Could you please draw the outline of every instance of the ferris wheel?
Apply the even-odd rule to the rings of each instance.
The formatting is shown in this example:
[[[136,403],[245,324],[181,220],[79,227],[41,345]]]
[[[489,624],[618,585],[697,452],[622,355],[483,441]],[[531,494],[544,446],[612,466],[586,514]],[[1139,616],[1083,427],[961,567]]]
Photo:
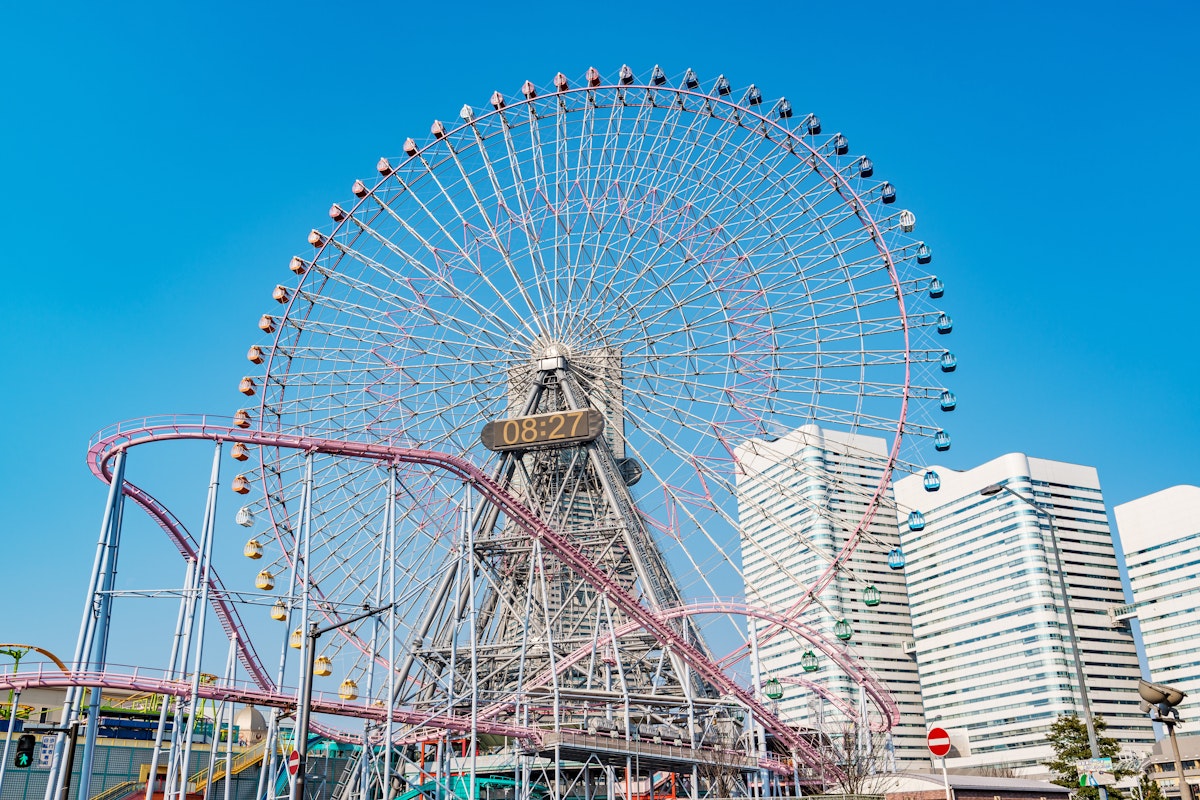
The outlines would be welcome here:
[[[759,613],[724,599],[746,595],[746,560],[771,558],[745,524],[745,453],[798,430],[830,430],[883,440],[871,484],[846,483],[858,498],[857,523],[798,605],[817,603],[885,503],[893,470],[920,463],[923,447],[948,447],[948,436],[933,419],[955,401],[940,382],[954,357],[939,344],[951,321],[930,303],[942,294],[927,244],[915,237],[915,219],[865,155],[852,153],[847,137],[755,87],[623,67],[613,79],[590,68],[580,81],[562,75],[432,123],[428,136],[410,138],[336,204],[272,294],[277,304],[258,321],[264,337],[251,346],[239,427],[370,447],[431,451],[474,465],[574,548],[567,555],[523,534],[509,513],[471,496],[462,479],[427,463],[353,458],[326,448],[241,447],[234,456],[249,460],[233,486],[248,499],[238,520],[251,528],[258,587],[274,596],[280,643],[314,619],[336,624],[373,607],[388,613],[341,627],[320,642],[322,672],[338,672],[345,696],[528,726],[565,726],[597,734],[613,724],[613,696],[623,696],[623,724],[685,729],[682,698],[710,704],[689,714],[714,720],[730,688],[651,631],[622,603],[632,599],[708,663],[732,669],[748,646],[744,615]],[[792,484],[768,471],[757,476],[787,493]],[[578,566],[585,561],[609,579],[603,586]],[[829,633],[793,627],[789,634],[819,639]],[[397,728],[398,741],[419,741],[422,733]]]

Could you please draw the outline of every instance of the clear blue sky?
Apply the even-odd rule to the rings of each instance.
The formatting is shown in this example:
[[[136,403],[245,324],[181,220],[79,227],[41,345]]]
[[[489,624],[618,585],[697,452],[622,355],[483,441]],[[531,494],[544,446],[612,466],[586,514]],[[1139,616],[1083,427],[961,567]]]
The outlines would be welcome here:
[[[689,66],[709,79],[724,72],[737,87],[756,82],[769,98],[785,94],[800,113],[815,111],[895,184],[933,247],[953,318],[959,405],[947,424],[955,443],[945,462],[964,469],[1010,451],[1097,466],[1110,506],[1179,483],[1200,484],[1200,384],[1196,326],[1200,260],[1196,255],[1198,106],[1195,3],[992,3],[392,3],[18,4],[5,12],[0,170],[6,241],[2,249],[4,384],[0,402],[8,432],[2,467],[3,604],[0,641],[29,642],[71,656],[105,492],[84,466],[88,438],[104,425],[147,413],[232,412],[256,321],[310,228],[326,224],[329,202],[347,199],[353,179],[370,176],[378,156],[399,154],[405,137],[426,137],[433,118],[452,119],[463,102],[483,108],[495,88],[514,95],[526,78],[545,85],[558,70],[577,78],[592,64],[610,76],[625,62],[642,74],[657,62],[672,76]],[[178,483],[183,514],[195,519],[203,500],[206,453],[200,453],[194,479],[166,455],[131,460],[134,479],[149,466]],[[130,529],[130,559],[159,559],[175,572],[171,551],[151,529]]]

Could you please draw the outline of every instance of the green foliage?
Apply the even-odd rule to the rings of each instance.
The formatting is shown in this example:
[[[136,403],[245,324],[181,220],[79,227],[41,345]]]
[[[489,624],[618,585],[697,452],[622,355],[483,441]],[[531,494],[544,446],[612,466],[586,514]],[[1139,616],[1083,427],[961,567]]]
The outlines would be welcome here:
[[[1085,723],[1075,714],[1060,716],[1053,724],[1046,738],[1050,743],[1054,752],[1053,759],[1042,763],[1056,775],[1054,783],[1075,789],[1075,800],[1099,800],[1099,787],[1079,787],[1079,774],[1075,762],[1092,757]],[[1094,724],[1100,756],[1114,759],[1114,773],[1118,781],[1134,773],[1120,769],[1118,760],[1120,747],[1116,739],[1102,735],[1107,726],[1102,716],[1094,716]],[[1108,792],[1109,800],[1123,800],[1124,794],[1110,785]]]
[[[1134,793],[1136,800],[1165,800],[1158,783],[1147,774],[1143,773],[1140,777],[1138,786]]]

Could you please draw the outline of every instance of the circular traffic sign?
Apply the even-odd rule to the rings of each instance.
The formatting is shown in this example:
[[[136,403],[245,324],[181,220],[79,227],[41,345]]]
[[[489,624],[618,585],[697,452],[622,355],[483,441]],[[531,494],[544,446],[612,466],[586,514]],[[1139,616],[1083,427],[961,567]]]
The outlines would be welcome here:
[[[951,746],[949,735],[945,730],[939,727],[936,727],[929,730],[927,737],[927,742],[929,749],[934,756],[943,757],[949,753]]]
[[[293,750],[288,757],[287,768],[290,775],[296,775],[299,767],[299,754],[297,750]]]

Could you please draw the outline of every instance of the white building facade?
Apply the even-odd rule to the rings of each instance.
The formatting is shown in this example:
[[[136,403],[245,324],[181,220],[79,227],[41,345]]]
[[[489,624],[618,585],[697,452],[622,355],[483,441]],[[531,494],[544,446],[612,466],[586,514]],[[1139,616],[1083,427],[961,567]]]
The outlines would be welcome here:
[[[759,645],[762,679],[783,682],[779,710],[784,719],[838,736],[864,720],[863,709],[868,708],[867,726],[857,725],[860,749],[886,765],[906,769],[927,769],[930,763],[916,665],[912,655],[912,635],[902,570],[888,567],[889,552],[899,547],[898,531],[891,510],[890,488],[883,487],[883,501],[849,560],[799,618],[853,658],[864,661],[891,693],[900,710],[900,723],[888,737],[876,736],[869,742],[862,732],[881,717],[855,684],[829,659],[820,655],[818,669],[806,672],[801,661],[805,651],[818,649],[793,636],[778,636]],[[886,441],[805,426],[775,441],[751,440],[737,449],[739,517],[742,532],[741,551],[747,601],[784,612],[800,603],[855,532],[883,482]],[[849,640],[836,639],[835,626],[844,621],[840,631],[850,630]],[[878,591],[878,604],[868,605],[864,600]],[[761,632],[767,623],[754,623]]]
[[[1134,641],[1127,630],[1111,625],[1108,610],[1125,603],[1098,475],[1094,468],[1009,454],[964,473],[933,467],[939,487],[931,491],[920,474],[895,483],[899,520],[918,510],[925,525],[916,531],[901,527],[917,660],[927,721],[948,730],[955,745],[949,767],[1009,767],[1021,776],[1045,776],[1048,771],[1039,763],[1052,757],[1046,734],[1060,714],[1083,714],[1055,556],[1055,540],[1047,517],[1006,490],[984,497],[982,488],[998,483],[1033,501],[1053,518],[1093,714],[1105,717],[1108,734],[1128,749],[1147,750],[1154,740],[1148,717],[1139,710],[1136,688],[1139,670]]]
[[[1139,621],[1144,650],[1152,681],[1180,688],[1192,698],[1183,708],[1185,718],[1195,715],[1186,713],[1188,704],[1195,710],[1200,702],[1200,504],[1200,487],[1183,485],[1170,488],[1115,507],[1114,512],[1134,600],[1134,612]]]

